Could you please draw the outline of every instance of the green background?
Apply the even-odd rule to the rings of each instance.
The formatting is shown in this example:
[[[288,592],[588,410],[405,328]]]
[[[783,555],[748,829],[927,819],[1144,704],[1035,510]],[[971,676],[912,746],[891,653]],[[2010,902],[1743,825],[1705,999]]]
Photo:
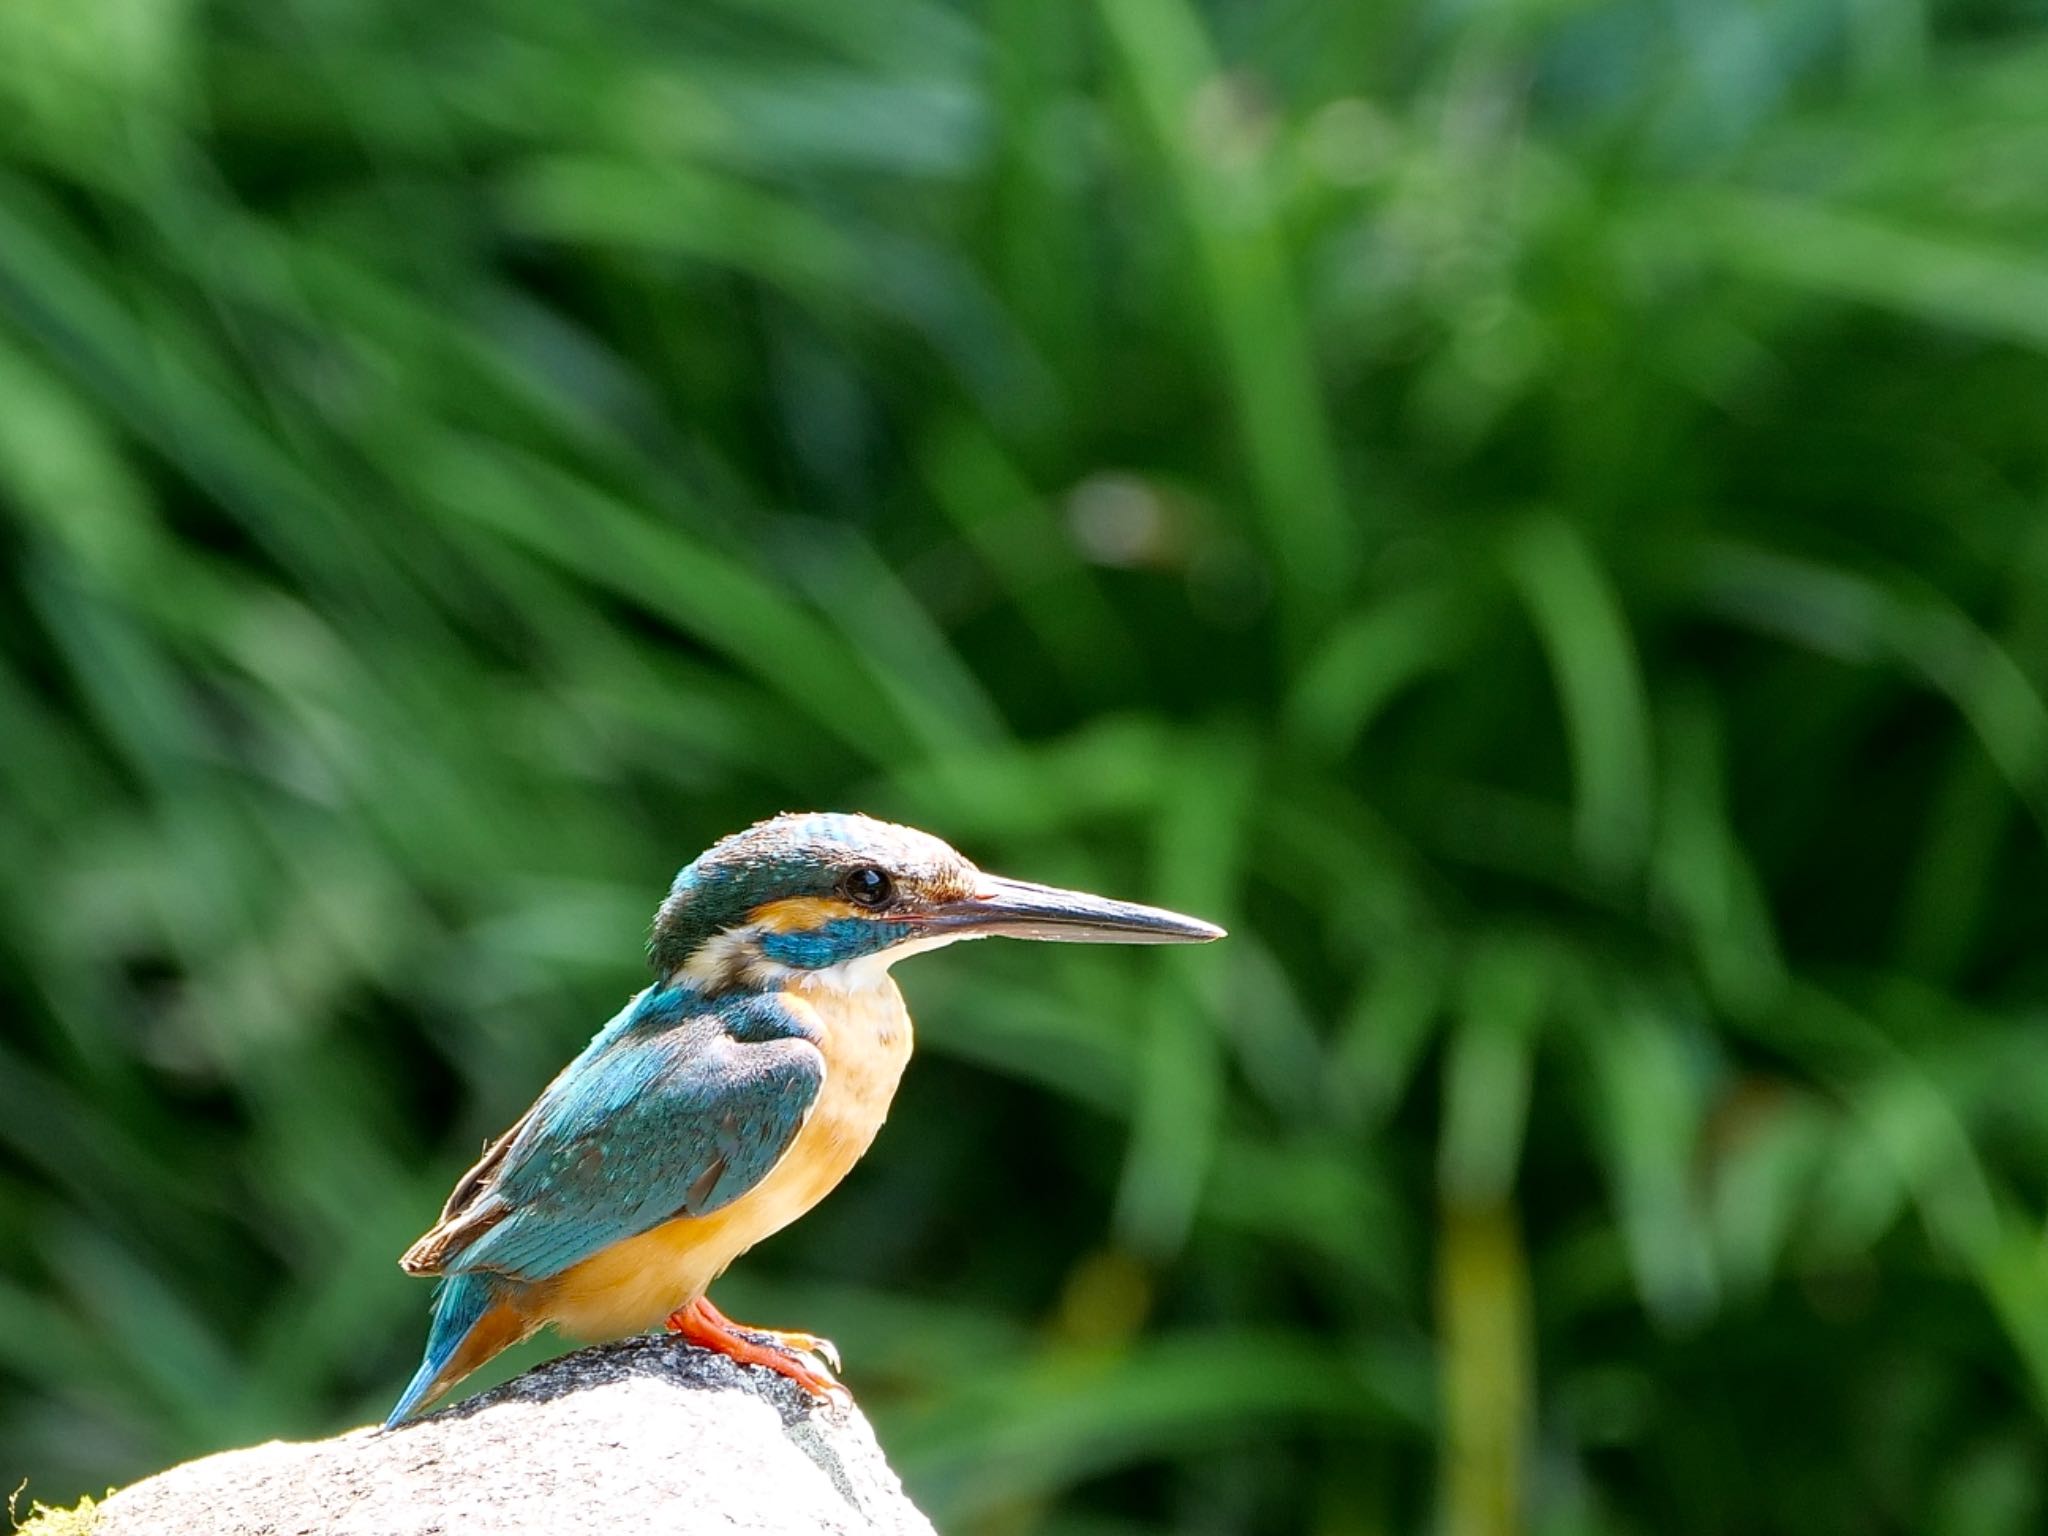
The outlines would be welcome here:
[[[935,830],[993,869],[1184,907],[1234,929],[1199,953],[978,945],[904,966],[922,1048],[879,1146],[832,1202],[743,1262],[719,1292],[734,1315],[832,1334],[910,1489],[949,1532],[2004,1533],[2048,1521],[2048,967],[2048,14],[2037,0],[1334,0],[907,3],[903,0],[4,0],[0,42],[0,1477],[56,1504],[197,1452],[379,1416],[418,1357],[427,1293],[394,1266],[461,1168],[641,980],[644,925],[673,870],[714,838],[780,808],[860,808]]]

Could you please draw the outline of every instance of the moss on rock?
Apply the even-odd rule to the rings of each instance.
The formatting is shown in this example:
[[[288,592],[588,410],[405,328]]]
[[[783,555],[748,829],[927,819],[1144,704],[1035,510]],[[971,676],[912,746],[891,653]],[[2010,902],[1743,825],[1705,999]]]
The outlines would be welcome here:
[[[16,1509],[10,1500],[8,1514],[17,1536],[92,1536],[100,1521],[98,1501],[87,1495],[77,1505],[66,1508],[54,1508],[38,1501],[30,1504],[25,1521],[16,1517]]]

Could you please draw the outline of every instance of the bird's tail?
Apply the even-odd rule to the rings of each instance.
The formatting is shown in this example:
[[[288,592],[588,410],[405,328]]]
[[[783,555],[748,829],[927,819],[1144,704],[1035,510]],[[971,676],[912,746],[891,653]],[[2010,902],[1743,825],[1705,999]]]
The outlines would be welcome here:
[[[445,1276],[435,1293],[432,1320],[423,1361],[384,1423],[387,1430],[406,1421],[495,1354],[528,1336],[534,1329],[513,1305],[499,1296],[492,1282],[483,1274],[469,1273]]]

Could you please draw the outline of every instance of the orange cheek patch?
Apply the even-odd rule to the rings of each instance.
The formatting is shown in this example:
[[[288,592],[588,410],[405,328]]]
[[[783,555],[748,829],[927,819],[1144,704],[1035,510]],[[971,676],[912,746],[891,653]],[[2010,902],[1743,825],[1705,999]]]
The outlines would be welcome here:
[[[862,911],[845,900],[823,897],[801,897],[783,899],[762,904],[748,912],[747,922],[772,932],[784,933],[812,931],[833,920],[863,916]]]

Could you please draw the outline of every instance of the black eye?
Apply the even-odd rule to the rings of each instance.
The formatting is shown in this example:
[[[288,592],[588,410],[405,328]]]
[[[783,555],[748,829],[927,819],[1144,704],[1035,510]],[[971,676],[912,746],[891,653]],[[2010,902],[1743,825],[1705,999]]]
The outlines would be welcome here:
[[[893,897],[895,886],[892,877],[883,869],[873,866],[862,866],[850,872],[842,881],[842,888],[848,899],[859,905],[872,908],[884,905]]]

